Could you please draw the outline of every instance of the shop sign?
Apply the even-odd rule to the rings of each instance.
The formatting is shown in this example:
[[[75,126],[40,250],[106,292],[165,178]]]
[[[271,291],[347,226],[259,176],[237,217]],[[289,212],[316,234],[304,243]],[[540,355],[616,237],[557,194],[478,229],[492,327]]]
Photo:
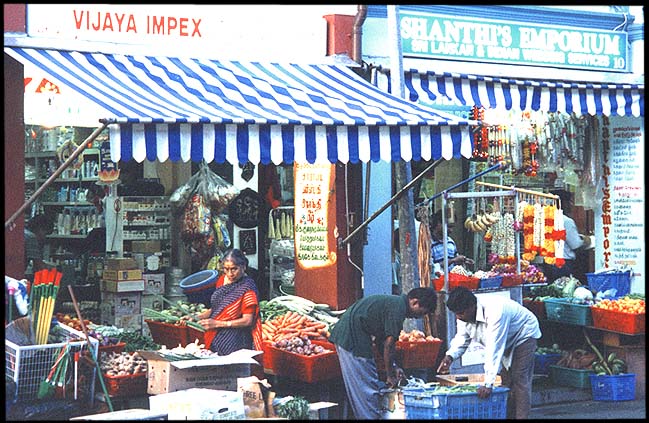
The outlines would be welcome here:
[[[400,12],[400,22],[403,57],[410,57],[450,59],[509,64],[558,67],[621,72],[628,71],[628,37],[626,32],[591,29],[583,29],[554,25],[544,25],[465,17],[446,16],[424,13]]]
[[[295,239],[296,259],[301,266],[308,269],[324,267],[336,262],[336,253],[329,248],[329,199],[332,192],[334,166],[329,164],[318,165],[304,164],[295,164]]]
[[[603,160],[601,187],[601,205],[598,210],[596,225],[601,233],[596,248],[597,255],[601,260],[597,267],[618,269],[625,267],[633,268],[635,276],[644,278],[645,259],[644,210],[645,185],[644,180],[644,161],[638,158],[644,157],[644,126],[641,118],[613,116],[603,116],[601,123],[602,156]]]

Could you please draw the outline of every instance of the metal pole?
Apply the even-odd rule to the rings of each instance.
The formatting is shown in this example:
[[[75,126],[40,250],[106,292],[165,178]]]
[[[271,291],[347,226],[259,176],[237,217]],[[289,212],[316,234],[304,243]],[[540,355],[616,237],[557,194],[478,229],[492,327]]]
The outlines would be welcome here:
[[[51,185],[68,166],[82,153],[86,146],[96,139],[99,135],[108,125],[108,123],[103,123],[101,127],[98,128],[80,145],[75,150],[70,156],[34,193],[5,223],[5,229],[9,228],[16,219],[42,194],[45,189]]]
[[[349,242],[357,233],[363,229],[373,220],[379,215],[386,209],[390,206],[417,182],[425,176],[429,171],[433,169],[441,163],[445,159],[438,159],[422,172],[414,178],[399,191],[379,209],[372,214],[368,219],[361,224],[351,233],[347,237],[340,241],[340,247],[344,244]]]

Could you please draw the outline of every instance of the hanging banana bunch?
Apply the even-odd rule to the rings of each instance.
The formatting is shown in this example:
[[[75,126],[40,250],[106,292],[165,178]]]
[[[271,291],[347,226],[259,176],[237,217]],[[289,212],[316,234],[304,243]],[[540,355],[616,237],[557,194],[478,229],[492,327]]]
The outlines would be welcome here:
[[[484,211],[477,214],[473,214],[467,217],[464,222],[464,228],[472,232],[484,232],[488,230],[493,224],[500,220],[502,214],[492,209],[489,211]]]

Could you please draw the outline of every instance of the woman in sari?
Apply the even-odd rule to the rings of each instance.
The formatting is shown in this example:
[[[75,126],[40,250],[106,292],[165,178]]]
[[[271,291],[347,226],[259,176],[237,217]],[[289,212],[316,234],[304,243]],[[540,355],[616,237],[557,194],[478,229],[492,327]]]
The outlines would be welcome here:
[[[226,252],[221,260],[223,273],[216,282],[216,288],[211,297],[211,308],[197,315],[197,320],[206,330],[204,338],[206,347],[220,355],[226,355],[241,349],[247,349],[262,350],[262,342],[261,321],[259,313],[259,294],[255,281],[245,273],[249,261],[239,249],[231,249]]]

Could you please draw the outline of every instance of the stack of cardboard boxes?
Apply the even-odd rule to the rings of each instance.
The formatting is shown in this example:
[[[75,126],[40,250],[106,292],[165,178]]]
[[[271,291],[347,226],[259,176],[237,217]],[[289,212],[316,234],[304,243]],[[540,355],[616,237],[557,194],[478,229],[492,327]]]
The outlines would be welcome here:
[[[138,268],[137,263],[131,258],[107,258],[100,283],[101,299],[100,307],[102,324],[115,326],[130,331],[141,331],[143,326],[142,303],[142,295],[145,285],[142,270]]]
[[[143,320],[143,308],[148,308],[160,311],[164,308],[165,278],[165,273],[145,273],[133,258],[107,258],[100,285],[101,295],[101,303],[100,307],[102,324],[115,326],[126,330],[139,331],[148,336],[148,327]]]

